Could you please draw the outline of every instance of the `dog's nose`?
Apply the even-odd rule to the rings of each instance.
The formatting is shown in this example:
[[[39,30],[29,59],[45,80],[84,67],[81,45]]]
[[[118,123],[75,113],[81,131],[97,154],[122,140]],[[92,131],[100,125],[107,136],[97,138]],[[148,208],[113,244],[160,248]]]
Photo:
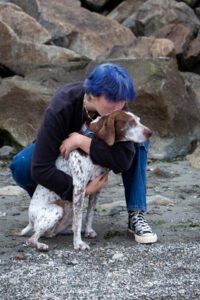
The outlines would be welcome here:
[[[152,131],[151,130],[146,128],[145,130],[144,128],[144,134],[148,140],[151,136],[152,134]]]

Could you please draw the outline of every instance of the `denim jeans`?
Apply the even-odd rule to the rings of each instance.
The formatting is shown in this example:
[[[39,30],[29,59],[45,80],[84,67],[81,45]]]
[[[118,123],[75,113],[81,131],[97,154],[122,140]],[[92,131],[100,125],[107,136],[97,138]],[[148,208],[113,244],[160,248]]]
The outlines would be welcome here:
[[[128,212],[130,210],[141,210],[146,211],[146,176],[147,158],[147,154],[149,146],[149,142],[139,144],[135,144],[136,148],[136,153],[134,158],[133,163],[130,169],[122,174],[122,176],[125,192],[125,196],[127,208]]]
[[[130,169],[122,174],[123,183],[124,185],[126,202],[127,206],[127,210],[146,210],[146,175],[147,155],[147,151],[150,143],[144,143],[142,144],[136,144],[136,152],[134,160],[132,165]],[[31,144],[16,155],[13,159],[9,166],[12,172],[12,175],[17,184],[28,192],[31,198],[36,188],[36,184],[33,180],[31,176],[31,164],[32,156],[34,148],[34,144]]]
[[[36,184],[33,180],[31,176],[31,166],[32,156],[35,144],[32,144],[25,148],[16,155],[14,157],[9,166],[11,170],[13,178],[16,181],[17,185],[18,185],[28,192],[31,198],[36,188]]]

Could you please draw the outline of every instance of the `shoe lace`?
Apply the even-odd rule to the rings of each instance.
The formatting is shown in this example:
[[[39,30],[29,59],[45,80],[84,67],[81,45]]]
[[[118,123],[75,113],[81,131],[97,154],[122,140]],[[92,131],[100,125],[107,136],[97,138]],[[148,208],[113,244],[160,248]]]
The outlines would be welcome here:
[[[129,222],[131,223],[131,227],[137,232],[142,233],[151,233],[152,231],[151,227],[148,224],[144,217],[144,213],[141,211],[139,212],[135,212],[129,215]]]

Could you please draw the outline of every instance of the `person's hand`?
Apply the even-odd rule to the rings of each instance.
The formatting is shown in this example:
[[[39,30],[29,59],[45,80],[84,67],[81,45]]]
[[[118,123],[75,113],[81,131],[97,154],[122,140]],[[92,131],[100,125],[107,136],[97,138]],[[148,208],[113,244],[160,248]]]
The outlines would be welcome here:
[[[85,196],[89,196],[93,194],[94,193],[99,192],[103,187],[107,185],[108,179],[108,173],[104,173],[103,175],[100,175],[90,182],[88,184],[86,187],[85,194]]]
[[[76,132],[72,133],[71,133],[67,139],[63,140],[63,141],[59,149],[62,156],[66,159],[68,158],[70,152],[78,148],[79,148],[80,144],[80,140],[82,136],[82,135]]]

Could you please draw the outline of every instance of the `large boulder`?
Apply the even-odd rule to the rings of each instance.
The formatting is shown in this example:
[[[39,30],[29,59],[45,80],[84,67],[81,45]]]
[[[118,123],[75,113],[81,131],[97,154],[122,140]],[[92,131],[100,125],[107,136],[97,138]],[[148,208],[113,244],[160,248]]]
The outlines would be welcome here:
[[[14,31],[4,22],[0,20],[0,33],[1,31],[0,40],[0,65],[2,65],[14,72],[20,75],[25,75],[30,69],[34,69],[38,67],[45,67],[53,65],[66,65],[68,61],[75,61],[83,59],[81,56],[70,50],[66,49],[56,46],[52,46],[27,42],[20,40]]]
[[[62,0],[57,1],[53,0],[37,0],[37,5],[34,6],[39,9],[37,14],[34,10],[34,15],[38,15],[38,22],[43,26],[51,33],[53,41],[56,45],[70,49],[81,55],[86,56],[91,59],[95,59],[100,55],[102,55],[115,45],[125,45],[131,42],[135,37],[131,30],[121,25],[116,21],[96,13],[93,13],[82,7],[80,7],[80,1]],[[21,1],[19,0],[17,2],[20,6]],[[28,8],[25,4],[23,7]],[[22,0],[22,4],[25,2]]]
[[[40,16],[40,6],[38,0],[33,0],[29,1],[25,0],[13,0],[9,1],[12,2],[21,7],[24,11],[35,19],[37,20]],[[78,3],[76,2],[79,2],[75,0],[74,2]]]
[[[192,31],[189,27],[183,26],[185,25],[178,23],[180,24],[170,24],[163,27],[155,33],[154,34],[155,37],[160,38],[166,38],[170,40],[174,43],[175,49],[177,56],[183,56],[183,55],[186,51],[188,48],[192,39],[193,39],[193,35]]]
[[[144,4],[140,6],[136,13],[129,17],[129,21],[125,19],[125,25],[132,24],[132,28],[135,34],[140,36],[141,35],[149,36],[154,34],[155,32],[160,30],[163,27],[170,24],[177,24],[179,23],[185,26],[190,28],[194,34],[198,31],[200,25],[200,21],[195,14],[192,8],[182,2],[178,2],[174,0],[147,0]]]
[[[181,74],[184,79],[185,83],[186,86],[189,91],[192,98],[195,98],[195,103],[197,104],[198,108],[199,111],[200,109],[200,75],[190,72],[182,72]]]
[[[189,93],[183,79],[178,70],[176,61],[172,58],[156,58],[154,59],[130,59],[112,60],[113,62],[118,63],[127,69],[133,78],[135,84],[137,97],[135,102],[130,105],[133,112],[134,112],[141,117],[141,121],[153,130],[152,145],[150,152],[150,157],[158,159],[172,158],[174,157],[187,154],[190,149],[192,142],[200,138],[200,110],[195,98]],[[93,64],[88,67],[92,68]]]
[[[31,143],[35,138],[45,110],[49,102],[50,97],[53,93],[52,89],[41,86],[33,82],[24,81],[24,79],[18,76],[8,79],[3,79],[0,86],[0,130],[6,132],[18,145],[25,146]]]
[[[41,43],[43,44],[50,41],[51,37],[51,36],[48,31],[37,22],[34,18],[27,14],[18,6],[11,3],[0,3],[0,19],[12,28],[12,29],[20,39],[26,41],[26,42]]]
[[[115,20],[121,23],[131,15],[135,12],[136,12],[139,7],[144,3],[144,0],[124,0],[114,9],[107,15],[107,17]]]
[[[69,61],[62,65],[56,64],[58,65],[50,65],[46,67],[38,67],[33,69],[31,68],[26,74],[25,79],[37,82],[43,85],[44,86],[51,87],[56,89],[57,88],[63,84],[71,82],[82,81],[84,80],[86,69],[88,65],[89,61],[81,60],[79,61]]]

